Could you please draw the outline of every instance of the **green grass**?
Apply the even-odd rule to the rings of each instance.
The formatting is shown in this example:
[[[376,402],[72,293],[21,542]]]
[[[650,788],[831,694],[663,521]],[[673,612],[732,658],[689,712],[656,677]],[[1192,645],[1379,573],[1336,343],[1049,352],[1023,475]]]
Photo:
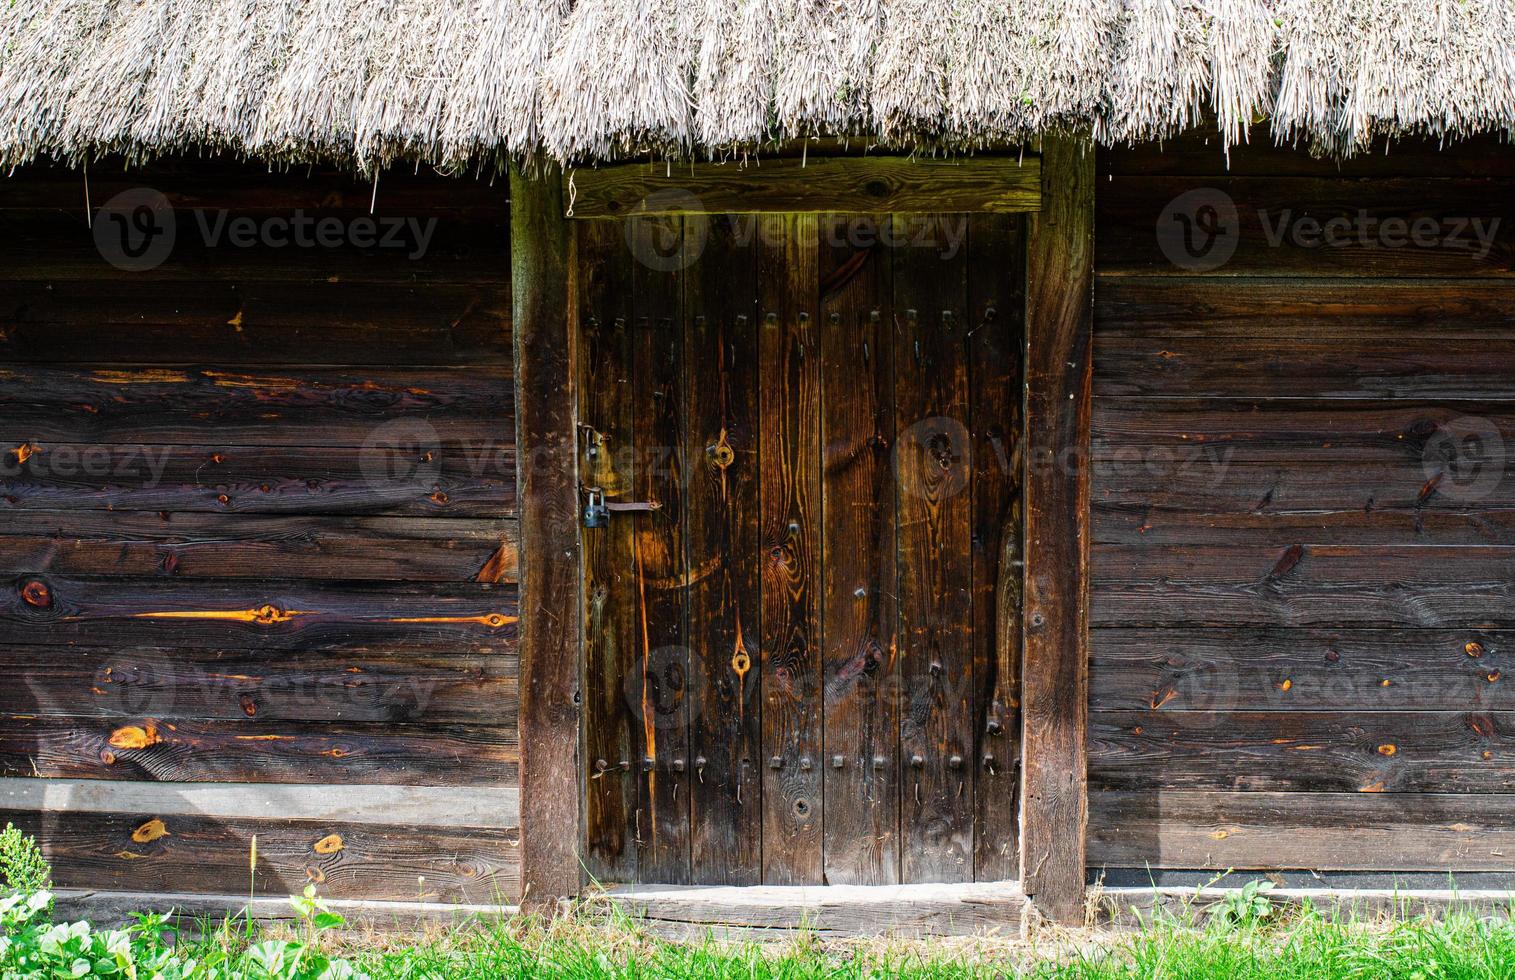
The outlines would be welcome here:
[[[582,918],[546,923],[523,919],[487,924],[469,924],[422,936],[345,934],[329,946],[376,980],[525,977],[673,979],[682,978],[913,978],[1028,977],[1042,980],[1134,980],[1138,978],[1265,978],[1269,980],[1351,978],[1403,978],[1409,980],[1515,977],[1515,928],[1505,915],[1486,918],[1457,913],[1445,919],[1353,921],[1304,910],[1283,918],[1201,925],[1170,918],[1127,932],[1082,930],[1045,936],[1037,942],[997,939],[925,941],[886,940],[824,942],[808,936],[772,943],[668,942],[650,936],[627,921]]]

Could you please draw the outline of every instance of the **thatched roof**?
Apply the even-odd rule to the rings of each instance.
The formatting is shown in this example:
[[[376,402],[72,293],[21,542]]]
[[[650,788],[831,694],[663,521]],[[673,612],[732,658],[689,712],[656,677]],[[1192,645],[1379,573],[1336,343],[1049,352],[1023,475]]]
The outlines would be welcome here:
[[[134,158],[206,147],[273,159],[339,161],[365,167],[407,158],[449,166],[537,153],[574,161],[639,153],[701,153],[812,135],[853,135],[887,147],[953,149],[1023,140],[1048,127],[1089,128],[1106,143],[1164,137],[1205,118],[1229,144],[1265,115],[1276,138],[1340,153],[1362,148],[1379,135],[1508,132],[1515,117],[1515,0],[382,0],[7,0],[0,16],[0,164],[12,165],[42,156],[79,160],[118,152]]]

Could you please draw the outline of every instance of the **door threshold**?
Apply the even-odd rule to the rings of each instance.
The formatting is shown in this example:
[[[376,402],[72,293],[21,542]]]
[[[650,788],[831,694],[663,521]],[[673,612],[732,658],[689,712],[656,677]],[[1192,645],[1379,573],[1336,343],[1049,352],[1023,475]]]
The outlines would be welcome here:
[[[777,938],[804,932],[827,938],[888,935],[905,937],[987,935],[1014,938],[1020,935],[1025,898],[1018,881],[948,884],[775,886],[667,885],[631,885],[608,888],[601,899],[632,915],[657,934],[673,939],[728,938],[736,939]]]

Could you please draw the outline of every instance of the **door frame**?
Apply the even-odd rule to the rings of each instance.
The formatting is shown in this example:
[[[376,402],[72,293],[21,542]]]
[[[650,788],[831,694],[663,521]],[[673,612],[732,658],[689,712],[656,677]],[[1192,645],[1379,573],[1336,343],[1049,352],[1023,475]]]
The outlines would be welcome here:
[[[519,656],[522,904],[541,909],[582,891],[586,879],[579,853],[583,838],[580,661],[583,655],[577,413],[574,219],[695,212],[763,213],[977,211],[1030,213],[1027,262],[1024,523],[1025,594],[1022,627],[1021,889],[1042,915],[1063,922],[1081,921],[1084,913],[1084,835],[1087,813],[1088,513],[1092,328],[1094,151],[1087,137],[1048,135],[1041,140],[1040,156],[950,159],[873,156],[779,158],[751,166],[630,164],[564,173],[549,163],[510,171],[511,251],[516,400],[518,509],[521,526]]]

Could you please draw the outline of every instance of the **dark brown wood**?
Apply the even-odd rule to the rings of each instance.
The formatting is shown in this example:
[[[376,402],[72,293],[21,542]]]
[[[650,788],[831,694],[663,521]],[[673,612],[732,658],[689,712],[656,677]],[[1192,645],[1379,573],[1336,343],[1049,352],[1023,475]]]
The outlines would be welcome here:
[[[1515,798],[1506,795],[1470,794],[1293,793],[1168,790],[1160,795],[1137,791],[1092,792],[1090,800],[1089,859],[1092,866],[1227,869],[1381,870],[1390,861],[1397,870],[1456,871],[1508,871],[1514,840],[1510,828],[1515,819]]]
[[[845,232],[853,220],[842,216],[821,218],[821,326],[822,557],[821,576],[824,653],[824,825],[825,879],[829,884],[884,885],[899,882],[899,720],[896,699],[898,643],[894,485],[894,369],[891,252],[876,243],[864,246],[848,242]],[[887,215],[865,218],[876,228],[886,228]]]
[[[1015,157],[981,155],[953,159],[924,157],[817,157],[800,159],[767,158],[750,163],[691,164],[670,168],[664,162],[575,169],[572,178],[574,217],[595,218],[679,214],[779,214],[810,213],[843,214],[898,211],[921,212],[1035,211],[1040,205],[1040,162],[1035,156]]]
[[[151,810],[129,813],[70,813],[0,810],[0,822],[11,823],[42,840],[57,886],[107,887],[148,893],[181,890],[289,895],[315,883],[323,897],[455,902],[512,901],[519,893],[519,838],[515,829],[414,826],[285,820],[273,812],[267,820],[189,814],[164,814]],[[252,837],[257,836],[256,872],[249,871]]]
[[[1169,500],[1176,508],[1160,507],[1156,504],[1094,501],[1091,516],[1096,544],[1210,544],[1222,539],[1240,546],[1275,545],[1282,541],[1336,544],[1389,545],[1416,543],[1446,545],[1515,544],[1515,509],[1507,507],[1441,509],[1433,507],[1365,507],[1366,500],[1377,495],[1368,492],[1357,506],[1346,505],[1342,510],[1323,499],[1320,509],[1237,512],[1217,512],[1201,503],[1193,511],[1186,508],[1184,499]]]
[[[529,461],[520,478],[522,534],[521,586],[527,619],[520,636],[522,766],[521,799],[523,903],[541,906],[578,891],[583,877],[580,860],[581,822],[580,769],[581,612],[575,395],[575,334],[574,243],[564,219],[560,184],[553,170],[534,179],[514,169],[511,174],[511,256],[518,444]]]
[[[963,250],[905,247],[894,251],[894,339],[896,430],[893,456],[896,483],[900,704],[901,878],[906,883],[969,881],[973,876],[974,742],[974,668],[971,534],[973,511],[968,352],[967,257]],[[895,214],[895,229],[956,217]]]
[[[820,543],[820,368],[817,218],[811,214],[760,217],[759,290],[763,322],[760,328],[759,413],[762,682],[763,698],[763,882],[770,884],[819,884],[823,882],[821,733],[822,679],[819,579]]]
[[[513,582],[517,578],[518,524],[515,520],[400,519],[181,513],[57,512],[19,510],[8,513],[0,527],[0,577],[38,574],[202,578]]]
[[[0,727],[7,735],[0,743],[0,775],[167,781],[217,780],[277,783],[336,783],[406,785],[451,785],[515,779],[520,756],[516,728],[503,717],[497,727],[434,724],[297,722],[277,720],[196,720],[142,715],[130,718],[60,717],[0,714]]]
[[[686,603],[689,574],[684,538],[686,466],[682,450],[684,417],[683,270],[663,270],[641,260],[633,266],[632,287],[635,311],[630,399],[635,465],[631,499],[659,503],[659,509],[612,518],[633,525],[636,633],[633,683],[628,689],[639,724],[638,755],[640,814],[638,826],[638,881],[681,884],[690,882],[690,778],[688,720],[689,649],[686,643]],[[684,254],[683,218],[631,218],[624,231],[635,255]]]
[[[692,576],[688,588],[691,685],[689,692],[693,878],[709,884],[754,885],[761,881],[762,745],[760,678],[758,493],[759,489],[759,398],[756,251],[738,239],[739,225],[730,217],[714,216],[707,222],[704,252],[686,279],[687,407],[685,457],[687,475],[686,539]]]
[[[1432,546],[1371,547],[1287,544],[1271,547],[1097,547],[1092,567],[1091,621],[1101,626],[1151,626],[1177,624],[1352,627],[1497,627],[1515,625],[1515,585],[1509,573],[1515,549],[1505,546],[1436,547]]]
[[[605,527],[581,529],[584,563],[585,809],[588,873],[604,881],[636,880],[641,768],[639,721],[632,707],[640,705],[639,635],[634,543],[635,516],[612,518]],[[597,222],[573,225],[578,242],[579,416],[580,486],[600,488],[607,500],[628,501],[636,498],[635,445],[631,411],[634,380],[630,260],[619,223]],[[587,497],[575,490],[577,502],[587,505]]]
[[[409,649],[349,647],[340,651],[278,652],[133,647],[113,649],[71,647],[63,658],[56,648],[7,645],[0,648],[0,672],[26,680],[7,701],[10,710],[31,715],[124,718],[144,715],[193,719],[385,722],[495,725],[516,715],[517,665],[513,649],[490,653],[430,653]]]
[[[1501,630],[1369,629],[1225,629],[1169,627],[1158,630],[1101,628],[1091,631],[1091,708],[1196,711],[1262,710],[1336,712],[1348,707],[1369,710],[1515,710],[1515,635]]]
[[[1372,150],[1346,158],[1306,153],[1294,141],[1279,142],[1267,123],[1252,126],[1245,145],[1226,147],[1213,123],[1206,122],[1188,132],[1162,141],[1101,148],[1098,152],[1098,173],[1137,176],[1295,176],[1340,178],[1452,176],[1487,177],[1515,177],[1515,167],[1497,137],[1475,137],[1455,142],[1428,137],[1410,136],[1400,139],[1374,140]]]
[[[974,744],[969,760],[974,769],[974,877],[981,882],[1019,878],[1020,684],[1021,679],[1023,534],[1022,515],[1023,392],[1025,273],[1024,218],[973,216],[968,226],[970,331],[968,339],[973,517],[973,610]]]
[[[1515,714],[1495,711],[1463,712],[1450,711],[1374,712],[1347,706],[1336,712],[1260,712],[1092,711],[1089,740],[1089,783],[1103,789],[1209,789],[1311,792],[1415,793],[1434,792],[1485,793],[1510,792],[1515,786]]]
[[[1044,209],[1031,219],[1028,249],[1026,413],[1028,440],[1025,486],[1026,570],[1023,720],[1022,884],[1029,898],[1047,915],[1062,922],[1082,921],[1084,902],[1084,839],[1086,804],[1088,527],[1089,473],[1078,462],[1089,441],[1094,213],[1094,162],[1092,146],[1079,139],[1048,137],[1044,143]]]

